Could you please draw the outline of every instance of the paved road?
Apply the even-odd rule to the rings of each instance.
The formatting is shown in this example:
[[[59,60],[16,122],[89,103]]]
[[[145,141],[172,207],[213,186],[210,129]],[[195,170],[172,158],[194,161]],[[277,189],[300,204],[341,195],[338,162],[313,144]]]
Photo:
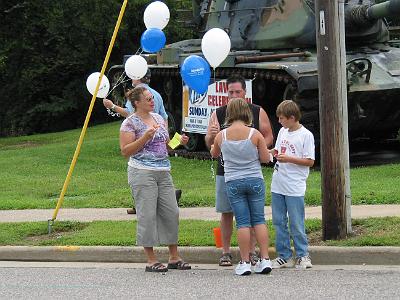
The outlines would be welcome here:
[[[269,275],[252,275],[245,277],[233,276],[233,269],[224,269],[209,265],[200,265],[189,271],[170,271],[165,274],[145,273],[143,264],[63,263],[0,262],[0,299],[150,299],[158,298],[167,299],[264,299],[268,298],[291,299],[398,299],[400,292],[400,267],[376,266],[319,266],[306,271],[291,270],[275,270]]]
[[[58,221],[65,220],[85,221],[104,220],[129,220],[136,219],[136,215],[127,215],[125,208],[98,209],[94,208],[73,209],[61,208],[57,217]],[[46,221],[52,218],[54,209],[35,209],[33,210],[0,210],[0,222],[13,222],[36,221]],[[358,205],[352,207],[352,218],[361,218],[385,216],[400,216],[400,205]],[[194,208],[180,208],[180,219],[219,220],[220,216],[215,211],[215,207],[198,207]],[[306,207],[306,218],[321,218],[322,210],[321,206],[315,207]],[[265,207],[267,218],[271,218],[271,207]]]

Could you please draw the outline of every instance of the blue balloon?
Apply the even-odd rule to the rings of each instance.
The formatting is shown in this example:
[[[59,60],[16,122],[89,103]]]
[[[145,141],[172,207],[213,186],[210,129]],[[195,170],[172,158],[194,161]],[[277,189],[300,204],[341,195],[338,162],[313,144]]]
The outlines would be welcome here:
[[[195,91],[200,94],[204,94],[207,90],[210,82],[210,78],[211,74],[210,67],[206,60],[199,56],[195,55],[191,55],[185,59],[181,67],[180,72],[183,79],[186,84]]]
[[[144,51],[150,53],[154,53],[160,51],[164,46],[166,42],[166,39],[165,35],[162,30],[155,28],[152,28],[148,29],[144,32],[143,33],[141,37],[141,46]]]

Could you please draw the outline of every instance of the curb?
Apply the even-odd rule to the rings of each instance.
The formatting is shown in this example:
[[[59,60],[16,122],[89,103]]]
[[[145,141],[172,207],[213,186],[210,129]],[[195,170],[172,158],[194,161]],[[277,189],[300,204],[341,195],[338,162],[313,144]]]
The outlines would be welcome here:
[[[30,261],[63,262],[108,262],[144,263],[146,260],[142,247],[91,246],[2,246],[0,249],[0,261]],[[400,247],[337,247],[313,246],[308,248],[314,265],[400,265]],[[193,264],[216,264],[221,254],[221,250],[214,247],[179,247],[180,255],[187,261]],[[166,261],[168,258],[168,247],[156,247],[155,250],[161,261]],[[239,251],[238,247],[232,247],[232,253],[235,261],[239,261]],[[270,248],[270,255],[273,259],[276,255],[274,248]]]

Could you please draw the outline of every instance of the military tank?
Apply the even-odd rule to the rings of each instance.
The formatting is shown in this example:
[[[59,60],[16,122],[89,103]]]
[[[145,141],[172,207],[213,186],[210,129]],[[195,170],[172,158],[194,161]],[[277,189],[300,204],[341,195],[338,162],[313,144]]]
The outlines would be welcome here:
[[[152,80],[150,85],[161,93],[164,99],[166,108],[170,113],[171,130],[182,128],[182,80],[180,74],[180,67],[186,57],[193,54],[201,55],[201,36],[210,29],[217,27],[226,31],[231,39],[231,52],[225,60],[215,71],[215,78],[224,79],[235,73],[252,80],[252,100],[263,107],[270,117],[275,133],[280,128],[275,115],[277,105],[284,99],[292,99],[299,104],[303,112],[302,123],[319,138],[318,81],[316,43],[315,9],[313,0],[192,0],[193,14],[190,19],[192,25],[196,26],[200,39],[185,40],[168,45],[157,54],[147,56],[152,73]],[[367,0],[348,0],[344,2],[345,16],[349,133],[350,140],[365,138],[376,140],[395,138],[400,126],[400,41],[390,39],[385,16],[400,14],[400,0],[392,0],[379,3]],[[192,134],[189,150],[195,150],[202,146],[203,137],[199,134]]]

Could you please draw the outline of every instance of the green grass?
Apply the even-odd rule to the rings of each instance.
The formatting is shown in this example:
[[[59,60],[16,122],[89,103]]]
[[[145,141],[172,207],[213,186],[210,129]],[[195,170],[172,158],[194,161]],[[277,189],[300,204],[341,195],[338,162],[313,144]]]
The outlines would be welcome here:
[[[55,207],[70,165],[81,130],[72,130],[64,132],[0,139],[0,209],[20,209],[51,208]],[[129,207],[131,203],[131,197],[126,176],[126,160],[120,155],[118,138],[120,121],[88,128],[81,151],[66,194],[63,207],[77,208],[90,207]],[[394,164],[371,167],[351,169],[351,185],[353,204],[400,204],[400,164]],[[172,157],[172,173],[175,186],[183,190],[183,194],[180,204],[185,207],[206,206],[214,206],[214,198],[215,188],[211,170],[211,162]],[[306,196],[306,205],[320,205],[320,172],[311,170]],[[268,189],[271,181],[272,168],[268,167],[263,170]],[[267,193],[266,203],[270,204],[270,194]]]
[[[20,223],[0,223],[0,246],[9,245],[32,245],[36,246],[51,245],[69,245],[92,246],[96,245],[111,246],[131,246],[135,244],[136,234],[136,222],[132,221],[96,221],[91,223],[68,222],[56,222],[53,228],[55,232],[50,235],[47,234],[47,222]],[[395,217],[376,218],[353,220],[353,227],[355,235],[344,240],[338,241],[321,241],[321,221],[316,219],[310,220],[306,220],[306,229],[311,245],[342,246],[400,246],[400,218]],[[204,221],[180,220],[179,245],[184,246],[214,246],[214,240],[212,232],[213,227],[219,226],[217,221]],[[270,232],[271,246],[274,246],[274,238],[275,234],[270,221],[268,221],[268,225]],[[232,246],[237,246],[237,240],[235,230],[232,240]]]
[[[400,246],[400,217],[385,217],[383,218],[357,219],[352,221],[352,228],[354,232],[354,236],[340,241],[333,241],[321,242],[320,245],[339,246]]]

